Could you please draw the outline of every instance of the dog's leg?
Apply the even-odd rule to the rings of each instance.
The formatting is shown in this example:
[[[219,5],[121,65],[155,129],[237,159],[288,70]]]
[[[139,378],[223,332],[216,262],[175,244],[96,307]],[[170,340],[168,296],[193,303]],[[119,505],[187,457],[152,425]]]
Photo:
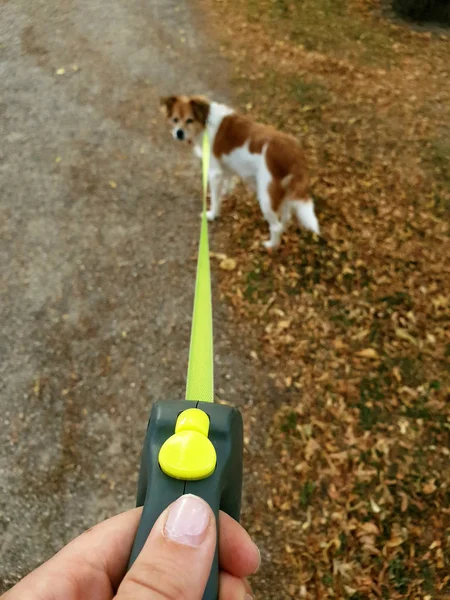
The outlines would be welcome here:
[[[285,200],[282,205],[281,208],[281,213],[280,218],[283,230],[284,231],[285,231],[291,219],[292,215],[292,204],[287,200]]]
[[[231,193],[233,186],[232,184],[232,180],[231,176],[227,175],[224,176],[223,191],[223,195],[225,196]]]
[[[281,235],[283,231],[283,227],[276,214],[272,211],[268,211],[264,216],[269,224],[270,234],[270,239],[263,242],[264,247],[267,249],[274,249],[278,247],[280,243]]]
[[[264,176],[258,178],[258,198],[262,212],[269,225],[270,233],[270,239],[262,243],[268,249],[273,249],[279,246],[282,230],[283,232],[283,226],[276,213],[272,208],[272,200],[269,192],[268,181],[268,177]]]
[[[224,173],[220,166],[213,160],[209,172],[209,180],[211,200],[210,210],[207,211],[207,217],[209,221],[212,221],[219,216],[224,183]]]
[[[294,207],[297,217],[300,222],[306,229],[310,230],[320,236],[320,230],[319,225],[314,209],[314,205],[313,201],[310,197],[309,199],[292,201],[292,206]]]
[[[234,190],[238,182],[238,180],[235,176],[230,174],[231,175],[227,175],[225,181],[223,194],[226,195],[231,194]]]

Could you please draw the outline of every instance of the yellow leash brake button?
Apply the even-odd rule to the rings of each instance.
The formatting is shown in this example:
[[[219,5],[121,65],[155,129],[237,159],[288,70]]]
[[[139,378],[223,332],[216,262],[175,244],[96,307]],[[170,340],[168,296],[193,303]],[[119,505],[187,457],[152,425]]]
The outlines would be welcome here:
[[[192,408],[184,411],[178,416],[175,428],[175,432],[162,446],[159,453],[159,463],[162,470],[165,474],[176,479],[185,480],[198,480],[206,478],[214,472],[217,460],[215,448],[208,438],[209,428],[209,417],[203,410]]]
[[[191,409],[184,410],[178,417],[176,422],[175,433],[182,431],[196,431],[202,434],[203,436],[208,437],[209,429],[209,417],[205,412],[197,408],[189,408]]]

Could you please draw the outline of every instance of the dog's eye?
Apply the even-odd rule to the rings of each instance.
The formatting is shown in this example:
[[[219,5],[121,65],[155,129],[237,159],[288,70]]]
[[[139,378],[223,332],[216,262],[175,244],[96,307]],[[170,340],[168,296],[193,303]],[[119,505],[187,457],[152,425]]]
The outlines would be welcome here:
[[[186,121],[187,126],[188,125],[193,123],[193,119],[192,118],[188,118]]]
[[[178,123],[179,119],[175,117],[174,119],[173,117],[173,122],[176,123]]]

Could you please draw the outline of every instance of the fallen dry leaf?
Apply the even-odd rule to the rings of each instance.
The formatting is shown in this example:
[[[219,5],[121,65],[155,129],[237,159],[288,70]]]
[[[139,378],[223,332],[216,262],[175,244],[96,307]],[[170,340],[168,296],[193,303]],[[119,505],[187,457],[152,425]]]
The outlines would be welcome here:
[[[401,339],[405,340],[416,346],[418,342],[417,341],[411,334],[409,334],[407,330],[401,328],[397,328],[395,331],[397,337]]]
[[[371,348],[367,348],[357,352],[356,355],[364,358],[373,359],[379,359],[379,355],[377,351],[375,349]]]
[[[314,453],[320,450],[320,446],[317,441],[312,438],[310,438],[307,443],[305,449],[305,457],[307,461],[311,461],[310,460]]]
[[[404,542],[403,538],[399,537],[393,537],[395,538],[391,538],[385,545],[385,547],[390,548],[394,548],[403,544]]]
[[[237,263],[235,259],[231,258],[226,258],[221,261],[219,265],[222,270],[229,271],[236,269]]]
[[[372,522],[365,522],[367,523],[362,523],[358,524],[358,534],[359,536],[364,535],[368,535],[372,534],[375,535],[379,535],[380,531],[376,524]]]
[[[430,480],[430,481],[423,485],[422,489],[424,494],[428,495],[433,494],[436,490],[435,480]]]
[[[381,510],[380,506],[376,503],[374,499],[371,498],[370,501],[370,505],[372,510],[375,514],[379,514],[381,511]]]

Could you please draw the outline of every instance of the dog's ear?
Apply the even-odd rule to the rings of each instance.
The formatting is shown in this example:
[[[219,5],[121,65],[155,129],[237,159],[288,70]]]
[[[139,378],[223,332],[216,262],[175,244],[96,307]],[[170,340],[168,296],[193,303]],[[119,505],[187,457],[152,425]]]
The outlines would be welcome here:
[[[210,103],[206,97],[196,96],[191,98],[190,102],[193,113],[195,120],[199,122],[205,127],[209,113],[210,107]]]
[[[173,107],[178,97],[174,96],[169,96],[167,97],[161,97],[160,100],[160,106],[161,110],[165,116],[169,117],[172,113]]]

